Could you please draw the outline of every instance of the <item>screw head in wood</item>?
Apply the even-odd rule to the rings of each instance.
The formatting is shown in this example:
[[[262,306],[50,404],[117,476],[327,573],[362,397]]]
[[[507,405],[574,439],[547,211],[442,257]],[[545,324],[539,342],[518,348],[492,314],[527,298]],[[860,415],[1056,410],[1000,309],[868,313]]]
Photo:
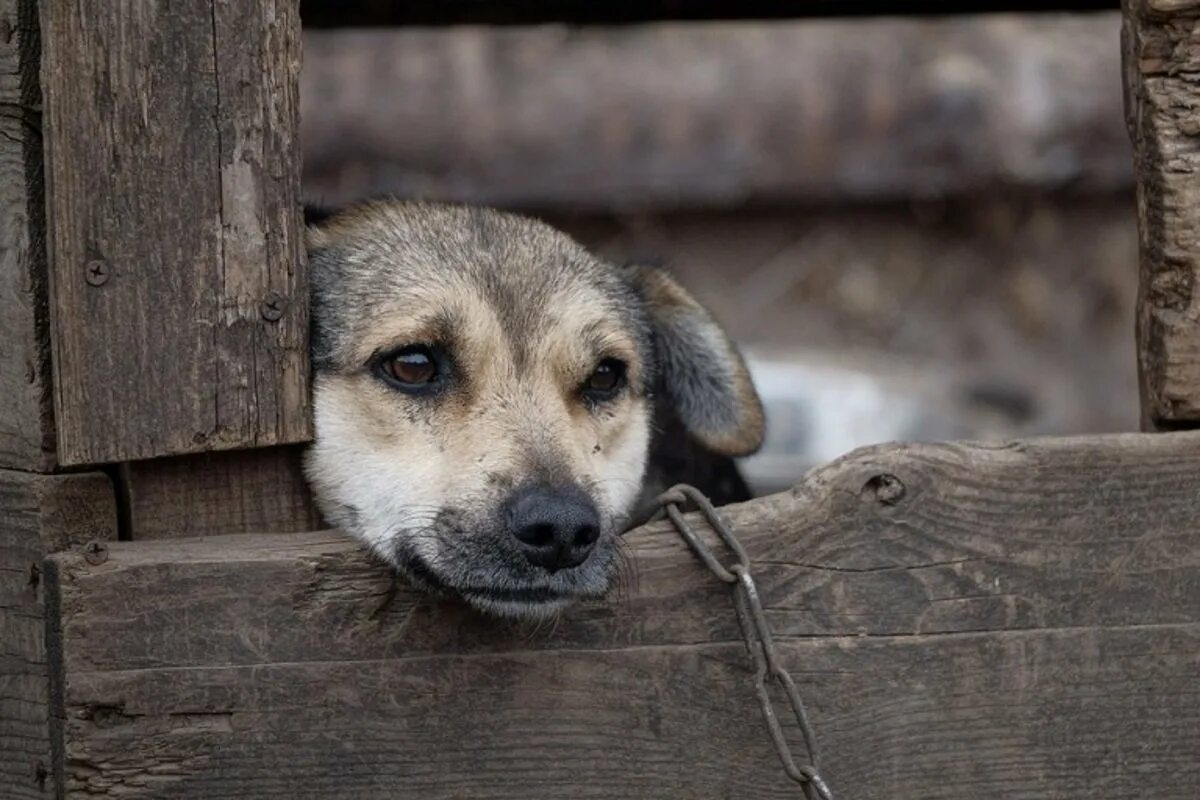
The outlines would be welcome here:
[[[88,284],[94,287],[103,286],[109,279],[111,270],[107,262],[100,260],[92,260],[87,263],[85,270],[85,278]]]
[[[281,319],[287,304],[286,298],[278,292],[270,292],[263,300],[260,306],[260,312],[263,318],[270,322],[275,322]]]
[[[105,563],[108,558],[108,548],[103,542],[97,541],[91,541],[84,548],[84,556],[86,561],[90,564],[95,566]]]

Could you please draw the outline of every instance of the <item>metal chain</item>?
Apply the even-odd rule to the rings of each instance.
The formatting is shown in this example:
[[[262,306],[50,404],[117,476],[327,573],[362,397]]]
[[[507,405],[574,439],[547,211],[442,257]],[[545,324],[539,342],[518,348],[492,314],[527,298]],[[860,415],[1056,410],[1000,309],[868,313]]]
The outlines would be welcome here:
[[[795,683],[778,658],[771,633],[750,568],[749,557],[739,541],[708,499],[694,487],[680,483],[658,497],[658,502],[681,536],[714,576],[733,587],[735,613],[755,669],[754,685],[769,733],[786,774],[801,786],[808,800],[833,800],[832,792],[817,771],[818,755],[816,741]],[[767,678],[773,678],[784,691],[802,733],[807,754],[807,764],[796,764],[767,689]],[[716,534],[734,554],[736,561],[730,566],[724,566],[692,529],[681,510],[689,501],[696,506]]]

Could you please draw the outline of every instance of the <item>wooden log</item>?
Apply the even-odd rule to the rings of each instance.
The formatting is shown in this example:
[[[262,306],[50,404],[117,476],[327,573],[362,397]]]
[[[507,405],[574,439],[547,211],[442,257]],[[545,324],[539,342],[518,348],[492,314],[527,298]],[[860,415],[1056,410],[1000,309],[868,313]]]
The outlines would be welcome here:
[[[459,606],[411,593],[340,534],[237,536],[114,545],[101,566],[65,553],[47,562],[59,619],[53,650],[63,678],[60,769],[67,796],[278,797],[550,797],[773,798],[788,791],[758,713],[728,594],[661,522],[627,535],[634,574],[612,602],[579,607],[543,633],[478,618]],[[1200,561],[1194,510],[1200,497],[1200,434],[1106,436],[1009,444],[887,446],[861,451],[812,474],[793,491],[724,510],[750,552],[782,654],[810,705],[830,780],[842,796],[859,798],[1005,796],[1043,798],[1082,796],[1102,785],[1113,796],[1189,797],[1200,774],[1200,698],[1193,692],[1200,632]]]
[[[142,540],[169,537],[189,537],[267,531],[309,531],[321,526],[321,520],[301,470],[301,446],[276,447],[212,453],[133,462],[124,466],[122,483],[127,496],[130,540]]]
[[[43,560],[47,554],[94,540],[115,540],[117,516],[112,486],[106,475],[95,473],[49,476],[0,469],[0,794],[7,800],[41,800],[51,793],[49,778],[52,763],[48,725],[48,676],[45,643]]]
[[[1200,102],[1200,79],[1196,78],[1200,57],[1200,42],[1193,33],[1200,17],[1200,4],[1171,0],[1125,0],[1123,38],[1127,122],[1135,150],[1140,244],[1140,283],[1137,327],[1138,359],[1144,428],[1153,430],[1200,425],[1200,162],[1196,109]]]
[[[836,21],[798,25],[662,26],[568,30],[557,28],[315,32],[306,35],[302,88],[305,191],[311,200],[336,204],[365,195],[384,193],[538,208],[651,209],[686,207],[740,207],[747,203],[878,200],[979,193],[1014,187],[1126,192],[1132,183],[1128,138],[1122,128],[1117,14],[1088,17],[1049,17]]]
[[[261,3],[197,2],[167,6],[149,2],[81,4],[67,0],[42,2],[52,297],[55,401],[60,458],[63,464],[87,464],[302,441],[309,438],[306,274],[302,252],[297,133],[297,81],[300,61],[299,22],[294,0]]]
[[[36,2],[32,0],[0,0],[0,105],[5,109],[0,118],[0,253],[0,399],[0,467],[48,471],[55,465],[52,402],[50,388],[49,330],[44,239],[45,212],[42,173],[41,92],[39,84],[40,48]]]
[[[479,24],[504,25],[564,22],[575,24],[622,24],[672,20],[791,19],[801,17],[844,15],[950,14],[1013,11],[1082,11],[1117,8],[1117,0],[957,0],[805,0],[799,3],[782,0],[690,0],[684,4],[676,0],[587,2],[579,0],[505,0],[476,0],[453,2],[434,0],[398,3],[387,0],[302,0],[301,9],[306,27]]]

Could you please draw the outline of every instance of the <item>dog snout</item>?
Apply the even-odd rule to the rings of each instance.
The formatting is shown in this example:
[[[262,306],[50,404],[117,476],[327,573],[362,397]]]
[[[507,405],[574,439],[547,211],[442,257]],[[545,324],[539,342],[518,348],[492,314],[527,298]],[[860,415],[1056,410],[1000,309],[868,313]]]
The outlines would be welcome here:
[[[578,488],[558,488],[536,487],[518,490],[509,501],[507,516],[508,529],[529,562],[552,572],[581,565],[587,559],[600,535],[600,519],[594,503]]]

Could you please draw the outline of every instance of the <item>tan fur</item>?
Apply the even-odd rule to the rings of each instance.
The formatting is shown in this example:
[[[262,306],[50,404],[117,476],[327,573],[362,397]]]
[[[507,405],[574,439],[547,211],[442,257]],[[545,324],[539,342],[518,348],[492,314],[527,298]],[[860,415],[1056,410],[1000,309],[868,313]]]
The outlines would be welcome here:
[[[653,354],[647,311],[625,275],[597,260],[564,235],[532,220],[487,211],[400,203],[370,203],[344,213],[307,234],[311,260],[322,292],[313,305],[317,326],[328,326],[314,380],[314,411],[317,433],[305,467],[326,517],[364,539],[381,556],[405,570],[415,561],[452,589],[495,588],[501,600],[471,600],[487,610],[524,615],[552,612],[559,600],[537,601],[531,609],[502,592],[544,589],[554,597],[588,596],[606,588],[615,562],[614,545],[641,490],[651,435]],[[530,483],[581,487],[598,511],[602,538],[588,563],[552,574],[523,562],[500,513],[515,490]],[[702,442],[723,453],[748,452],[762,439],[762,411],[740,355],[706,315],[698,335],[713,338],[710,351],[731,379],[738,404],[736,430],[695,432]],[[440,345],[447,337],[453,341],[453,379],[437,398],[406,393],[382,380],[372,365],[383,355],[404,347]],[[628,389],[602,404],[585,403],[582,386],[604,358],[625,363]],[[666,277],[647,279],[645,301],[661,314],[680,309],[707,315],[678,285]]]
[[[712,315],[666,272],[658,269],[641,269],[642,288],[650,305],[659,314],[687,313],[694,314],[709,321],[713,349],[721,352],[731,368],[731,381],[737,400],[738,416],[737,425],[729,430],[715,432],[699,430],[692,431],[702,443],[716,452],[732,456],[750,455],[761,447],[765,431],[765,418],[761,403],[749,372],[739,351],[725,337]]]

